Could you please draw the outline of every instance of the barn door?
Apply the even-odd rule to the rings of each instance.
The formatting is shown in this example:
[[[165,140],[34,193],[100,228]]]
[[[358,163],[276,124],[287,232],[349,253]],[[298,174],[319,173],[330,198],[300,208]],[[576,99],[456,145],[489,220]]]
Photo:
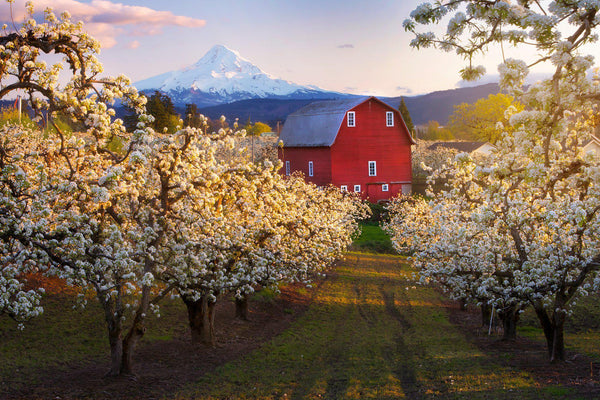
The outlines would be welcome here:
[[[367,184],[367,198],[372,202],[376,202],[382,198],[381,185],[379,184]]]

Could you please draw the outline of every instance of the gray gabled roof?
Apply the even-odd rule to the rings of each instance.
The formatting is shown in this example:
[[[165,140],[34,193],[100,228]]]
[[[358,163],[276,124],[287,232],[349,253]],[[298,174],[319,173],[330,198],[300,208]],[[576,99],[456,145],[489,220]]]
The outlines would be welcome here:
[[[333,144],[340,128],[343,122],[347,111],[359,105],[371,97],[361,97],[350,99],[341,100],[319,101],[311,103],[288,116],[280,134],[280,140],[282,140],[285,147],[318,147],[322,146],[329,147]]]

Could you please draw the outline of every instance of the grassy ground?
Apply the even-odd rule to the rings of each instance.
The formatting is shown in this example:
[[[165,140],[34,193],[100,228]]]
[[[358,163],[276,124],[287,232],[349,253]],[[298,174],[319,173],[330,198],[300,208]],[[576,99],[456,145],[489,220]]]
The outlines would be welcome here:
[[[458,329],[449,322],[447,314],[441,306],[442,297],[432,289],[415,286],[411,279],[411,272],[402,258],[377,256],[355,253],[337,268],[336,278],[328,280],[320,289],[309,311],[288,330],[260,350],[221,368],[191,385],[176,398],[220,399],[225,398],[256,399],[308,399],[329,398],[359,399],[432,398],[455,399],[514,399],[562,398],[572,392],[568,389],[554,386],[541,388],[528,373],[508,368],[470,343]]]
[[[396,254],[389,237],[380,227],[377,223],[361,223],[361,234],[354,242],[352,246],[352,250],[362,252],[392,254]]]
[[[585,354],[593,359],[594,362],[600,363],[600,305],[599,296],[591,296],[578,299],[573,308],[572,314],[567,317],[567,321],[565,327],[565,343],[567,350]],[[535,340],[544,341],[544,336],[534,312],[530,308],[521,316],[519,334],[524,337],[535,339]]]
[[[415,285],[411,268],[402,257],[350,252],[315,292],[310,308],[286,330],[265,343],[258,349],[186,382],[175,390],[153,392],[141,375],[137,381],[126,382],[133,390],[127,398],[204,399],[468,399],[589,399],[585,388],[546,382],[529,369],[516,367],[505,360],[513,355],[484,349],[472,340],[461,327],[451,323],[441,295],[434,289]],[[107,362],[107,346],[101,312],[95,305],[84,311],[73,310],[67,297],[56,296],[42,317],[31,322],[22,333],[4,318],[0,319],[0,399],[5,388],[34,386],[39,380],[49,381],[48,372],[66,371],[67,376],[84,364]],[[589,321],[600,315],[597,299],[588,299],[579,303],[580,310],[572,319],[567,344],[581,351],[598,357],[599,332]],[[186,332],[184,313],[179,302],[166,303],[161,320],[153,318],[144,342],[154,346],[169,342]],[[525,316],[523,334],[535,337],[538,333]],[[194,364],[183,367],[191,369],[198,368]],[[69,398],[57,392],[57,398]],[[176,354],[161,356],[175,358]]]

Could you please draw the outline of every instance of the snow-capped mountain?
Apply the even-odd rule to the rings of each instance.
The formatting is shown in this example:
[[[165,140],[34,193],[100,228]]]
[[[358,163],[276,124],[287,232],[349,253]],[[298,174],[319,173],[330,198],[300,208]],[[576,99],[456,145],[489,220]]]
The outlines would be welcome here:
[[[349,94],[325,91],[313,86],[302,86],[289,81],[275,78],[262,70],[243,57],[237,52],[221,45],[217,45],[212,48],[196,63],[186,68],[161,74],[135,83],[137,88],[146,92],[158,90],[169,95],[175,104],[195,103],[201,106],[227,103],[239,100],[258,98],[287,98],[291,99],[310,98],[320,99],[324,98],[345,97]]]

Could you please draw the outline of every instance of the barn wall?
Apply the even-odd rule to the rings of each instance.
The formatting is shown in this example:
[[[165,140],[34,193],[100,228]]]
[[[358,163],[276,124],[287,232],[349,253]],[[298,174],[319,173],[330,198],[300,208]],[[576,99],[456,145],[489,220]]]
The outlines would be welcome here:
[[[285,160],[290,162],[291,172],[298,171],[302,172],[305,176],[305,180],[320,186],[328,185],[331,181],[331,164],[330,149],[326,147],[309,147],[305,148],[293,147],[287,147],[283,149],[279,148],[279,158],[284,164],[281,172],[285,175]],[[313,170],[314,176],[310,178],[309,174],[308,161],[313,161]]]
[[[353,190],[354,185],[361,185],[362,197],[374,202],[392,197],[401,192],[402,183],[410,183],[412,179],[411,164],[411,143],[410,136],[401,121],[401,117],[398,111],[386,106],[373,98],[354,108],[356,115],[355,127],[347,127],[345,120],[331,149],[332,183],[336,186],[347,185],[349,192]],[[394,111],[394,127],[386,127],[386,111]],[[376,161],[377,169],[377,176],[369,176],[368,169],[368,161]],[[389,192],[382,192],[381,184],[389,184]]]

